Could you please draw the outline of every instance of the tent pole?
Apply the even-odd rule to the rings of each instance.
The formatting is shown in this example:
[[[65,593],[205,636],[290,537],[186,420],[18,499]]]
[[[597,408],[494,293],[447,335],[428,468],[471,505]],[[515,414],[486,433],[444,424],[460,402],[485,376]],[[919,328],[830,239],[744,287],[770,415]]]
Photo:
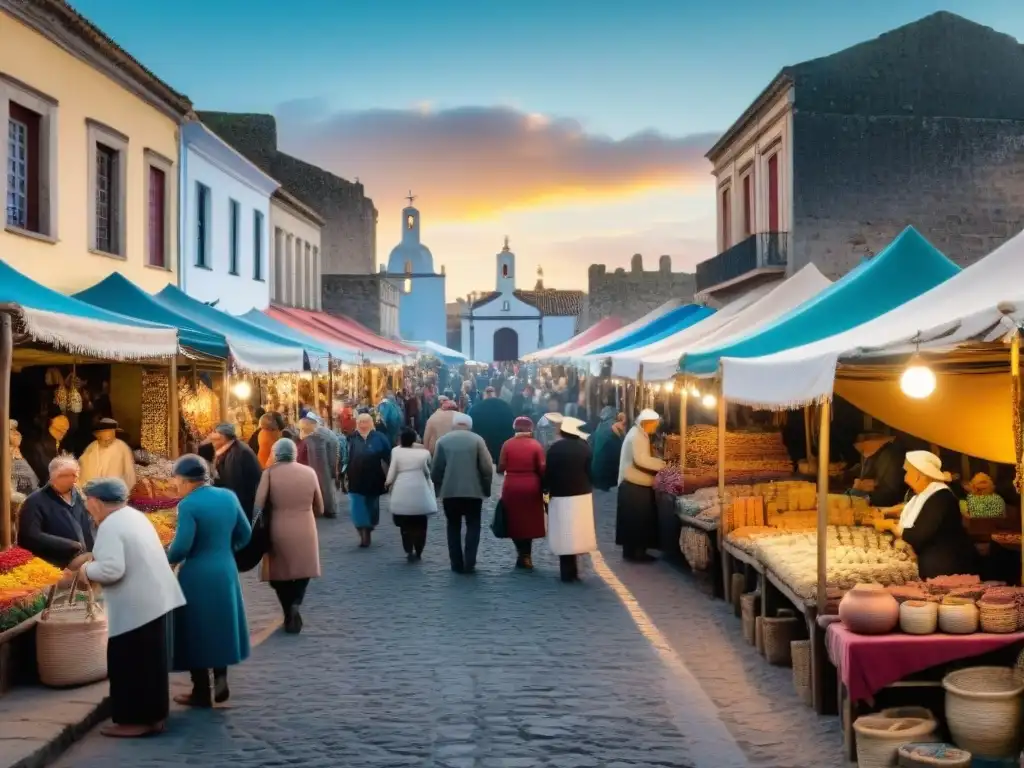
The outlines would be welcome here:
[[[688,405],[688,391],[685,380],[683,380],[680,396],[680,474],[685,475],[686,461],[686,443],[687,421],[688,415],[687,411]]]
[[[180,455],[179,446],[179,412],[178,389],[178,375],[177,354],[170,359],[169,374],[169,434],[168,447],[171,460],[176,459]]]
[[[328,358],[328,418],[328,427],[333,430],[334,426],[333,419],[334,387],[334,374],[333,357],[329,355]]]
[[[717,535],[719,552],[724,551],[722,549],[726,534],[731,531],[725,530],[729,517],[726,512],[726,469],[725,465],[726,457],[726,419],[727,409],[723,385],[719,394],[718,403],[718,454],[717,458],[718,480],[718,495],[720,511],[720,522]],[[731,600],[731,587],[730,583],[731,573],[729,556],[722,556],[724,594],[727,601]],[[719,379],[721,380],[722,372],[720,367],[719,372]]]
[[[1020,330],[1012,336],[1011,345],[1011,353],[1010,357],[1012,382],[1011,391],[1015,393],[1018,400],[1012,404],[1017,414],[1021,414],[1020,391]],[[1024,456],[1017,454],[1015,471],[1017,482],[1022,483],[1024,467]],[[1015,451],[1021,440],[1021,436],[1015,435]],[[1022,555],[1021,568],[1022,579],[1024,579],[1024,555]],[[1022,517],[1022,532],[1024,532],[1024,517]]]
[[[228,401],[230,389],[230,376],[227,360],[222,363],[221,410],[221,419],[222,423],[228,423],[229,419],[229,405]]]
[[[644,368],[642,362],[638,368],[638,373],[636,387],[636,395],[634,403],[635,407],[635,411],[634,416],[638,416],[639,412],[643,410],[646,404],[644,374]]]
[[[806,458],[808,465],[808,472],[814,472],[814,462],[812,438],[812,428],[811,424],[812,418],[812,405],[807,405],[804,409],[803,415],[806,451]]]
[[[0,544],[4,550],[12,545],[11,493],[12,489],[11,470],[12,457],[10,447],[10,391],[13,356],[13,332],[11,315],[5,312],[0,312]]]
[[[818,615],[824,615],[825,606],[827,601],[827,546],[828,500],[829,483],[831,402],[826,399],[819,406],[820,416],[818,470],[817,474],[818,496],[817,525],[817,605]]]

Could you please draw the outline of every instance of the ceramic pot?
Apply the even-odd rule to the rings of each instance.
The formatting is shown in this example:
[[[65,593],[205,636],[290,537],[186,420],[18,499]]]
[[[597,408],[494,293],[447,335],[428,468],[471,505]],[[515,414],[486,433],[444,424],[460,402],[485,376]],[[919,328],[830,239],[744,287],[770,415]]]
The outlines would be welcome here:
[[[899,620],[899,606],[895,598],[882,586],[875,584],[858,584],[843,597],[839,606],[839,616],[843,623],[851,632],[868,635],[889,633],[895,628]]]
[[[938,615],[938,606],[935,602],[917,601],[906,601],[901,604],[899,609],[900,627],[902,631],[909,634],[922,635],[931,634],[936,631]]]

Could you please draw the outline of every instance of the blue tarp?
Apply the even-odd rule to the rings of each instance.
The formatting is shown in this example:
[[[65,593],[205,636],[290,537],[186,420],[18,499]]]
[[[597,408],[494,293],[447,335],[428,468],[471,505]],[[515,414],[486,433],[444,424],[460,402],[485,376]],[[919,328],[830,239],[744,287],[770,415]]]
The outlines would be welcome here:
[[[404,341],[404,343],[417,348],[421,350],[425,353],[436,357],[443,362],[449,365],[460,365],[468,362],[468,357],[460,352],[432,341]]]
[[[687,304],[676,308],[655,319],[650,323],[608,344],[587,353],[588,357],[618,353],[651,344],[676,333],[700,321],[714,313],[714,309],[693,304]]]
[[[180,343],[201,353],[221,358],[227,358],[229,353],[227,342],[223,335],[203,331],[195,321],[162,305],[150,295],[118,273],[113,273],[104,280],[83,291],[75,294],[73,298],[92,306],[99,312],[115,312],[140,321],[147,321],[177,328]]]
[[[943,282],[961,270],[933,246],[913,227],[908,227],[882,251],[821,292],[768,325],[736,341],[708,351],[686,355],[680,361],[679,371],[696,375],[716,374],[721,357],[744,358],[760,357],[819,340],[850,329],[883,314]]]
[[[319,349],[323,350],[322,358],[328,355],[341,362],[360,362],[359,352],[350,348],[332,344],[328,341],[315,338],[307,335],[296,329],[269,316],[260,310],[253,309],[239,318],[279,336],[290,339],[294,342],[300,344],[311,354],[316,354],[315,350]]]

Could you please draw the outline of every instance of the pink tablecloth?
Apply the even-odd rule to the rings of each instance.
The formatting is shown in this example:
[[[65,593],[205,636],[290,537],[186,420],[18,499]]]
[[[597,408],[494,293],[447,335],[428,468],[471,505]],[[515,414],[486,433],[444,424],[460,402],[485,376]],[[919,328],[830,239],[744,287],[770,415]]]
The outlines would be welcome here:
[[[851,632],[841,623],[834,623],[828,626],[826,633],[826,646],[830,659],[839,671],[852,701],[866,700],[885,687],[915,673],[943,664],[988,653],[1019,642],[1024,642],[1024,633],[955,635],[938,634],[919,636],[897,633],[875,636],[858,635]]]

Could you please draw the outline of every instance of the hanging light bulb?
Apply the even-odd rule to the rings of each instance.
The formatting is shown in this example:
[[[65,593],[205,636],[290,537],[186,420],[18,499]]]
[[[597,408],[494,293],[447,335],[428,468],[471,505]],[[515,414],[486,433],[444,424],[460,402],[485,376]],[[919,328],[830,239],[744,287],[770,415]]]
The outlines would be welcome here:
[[[674,389],[674,385],[672,381],[668,381],[662,384],[662,390],[667,393],[672,393]]]
[[[717,404],[717,398],[713,394],[709,393],[703,396],[701,400],[703,406],[708,409],[714,408]]]
[[[698,399],[702,396],[696,385],[692,385],[689,390],[689,394],[696,399]]]
[[[903,393],[909,397],[916,399],[923,399],[928,397],[936,390],[937,381],[934,373],[916,353],[909,362],[900,379],[900,386]]]
[[[232,392],[235,397],[240,400],[248,400],[251,394],[251,386],[247,381],[241,380],[234,384],[232,388]]]

